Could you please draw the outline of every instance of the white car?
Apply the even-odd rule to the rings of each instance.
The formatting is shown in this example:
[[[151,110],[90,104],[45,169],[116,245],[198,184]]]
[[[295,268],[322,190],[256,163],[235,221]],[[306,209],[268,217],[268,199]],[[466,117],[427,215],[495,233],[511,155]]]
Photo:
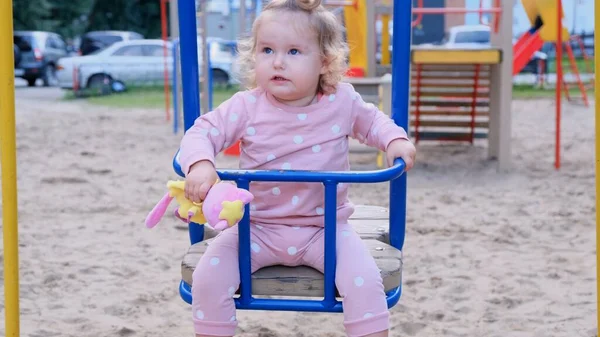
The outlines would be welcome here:
[[[57,75],[59,86],[64,89],[72,89],[74,85],[74,79],[78,78],[79,88],[86,88],[101,87],[106,81],[123,83],[127,86],[136,86],[161,85],[164,81],[165,61],[167,66],[170,82],[173,77],[172,41],[165,42],[159,39],[142,39],[118,42],[106,48],[85,56],[68,57],[60,59],[57,68]],[[230,83],[234,82],[231,72],[233,57],[225,58],[217,53],[211,52],[213,79],[215,83],[221,80]],[[210,45],[212,50],[219,50],[222,46],[216,41]],[[167,56],[165,60],[164,49],[165,43],[167,48]],[[202,61],[202,55],[199,51],[198,56],[200,64]]]

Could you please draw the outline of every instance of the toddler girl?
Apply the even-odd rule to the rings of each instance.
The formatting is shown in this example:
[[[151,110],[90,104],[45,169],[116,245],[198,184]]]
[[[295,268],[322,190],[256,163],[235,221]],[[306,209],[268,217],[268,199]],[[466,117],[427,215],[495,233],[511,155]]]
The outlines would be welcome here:
[[[180,150],[180,162],[186,177],[186,197],[199,203],[217,178],[214,163],[216,154],[241,139],[240,168],[268,170],[349,170],[348,136],[387,152],[388,163],[399,157],[404,158],[408,169],[412,168],[416,152],[405,131],[373,105],[365,103],[350,84],[340,82],[346,70],[347,48],[343,41],[342,28],[333,14],[323,7],[320,0],[272,0],[253,24],[251,38],[240,43],[240,64],[249,90],[239,92],[212,111],[198,118],[182,139]],[[322,184],[302,183],[252,182],[249,190],[256,196],[251,205],[251,258],[252,272],[270,265],[307,265],[324,272],[324,189]],[[359,237],[347,222],[354,209],[348,198],[348,186],[341,183],[337,195],[337,263],[336,286],[343,299],[345,329],[349,336],[388,336],[389,316],[380,271]],[[240,283],[238,260],[238,230],[236,226],[219,234],[211,243],[195,269],[192,288],[193,300],[192,307],[196,336],[233,336],[237,325],[233,296]]]

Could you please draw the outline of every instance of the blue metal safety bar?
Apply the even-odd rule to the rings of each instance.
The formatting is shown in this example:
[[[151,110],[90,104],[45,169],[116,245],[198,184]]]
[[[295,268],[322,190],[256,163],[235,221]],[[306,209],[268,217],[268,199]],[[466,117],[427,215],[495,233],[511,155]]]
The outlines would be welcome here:
[[[208,55],[207,59],[208,67],[207,81],[208,85],[208,107],[209,111],[213,110],[213,97],[214,99],[213,92],[214,86],[213,79],[212,68],[213,62],[212,64],[211,50],[213,41],[207,41]],[[222,44],[231,48],[232,54],[235,54],[235,51],[238,44],[234,41],[218,41]]]
[[[323,183],[325,190],[325,269],[324,273],[325,295],[323,301],[287,299],[264,299],[253,298],[251,293],[250,238],[250,211],[248,205],[243,218],[238,227],[239,237],[240,296],[235,301],[237,309],[336,312],[343,311],[341,303],[335,299],[336,237],[336,209],[337,185],[342,182],[363,183],[372,183],[390,181],[390,223],[389,230],[390,244],[399,250],[403,248],[405,233],[406,205],[406,176],[404,172],[405,164],[401,159],[397,159],[392,167],[383,170],[356,172],[272,171],[222,170],[218,171],[221,180],[235,181],[240,188],[248,189],[250,181],[308,182]],[[392,67],[392,118],[396,124],[408,130],[410,75],[410,62],[412,11],[412,1],[395,1],[393,15],[394,19]],[[181,38],[181,52],[184,122],[185,130],[189,129],[200,114],[198,75],[196,24],[194,0],[182,0],[178,1]],[[203,241],[203,225],[190,224],[190,240],[192,244]],[[400,300],[401,286],[387,293],[388,306],[393,306]],[[189,304],[192,300],[190,286],[181,280],[180,287],[181,297]],[[183,176],[177,154],[173,161],[174,169],[179,175]]]
[[[251,285],[250,218],[250,210],[247,204],[244,216],[238,225],[239,233],[239,259],[241,282],[241,296],[235,299],[237,309],[317,311],[342,312],[342,303],[336,299],[335,275],[336,265],[336,231],[337,187],[339,183],[375,183],[393,180],[403,175],[405,164],[402,159],[397,159],[392,167],[383,170],[358,172],[348,171],[335,172],[290,170],[286,171],[251,170],[218,170],[220,180],[235,181],[240,188],[248,189],[250,181],[307,182],[320,183],[324,184],[325,190],[325,259],[324,263],[325,297],[323,301],[309,300],[295,300],[285,299],[281,300],[253,298],[250,293]],[[397,287],[388,293],[388,303],[390,307],[396,304],[400,298],[401,288]],[[404,237],[405,221],[400,221],[395,225],[390,223],[390,236],[394,230],[397,236]],[[189,286],[182,281],[180,288],[181,296],[191,304],[191,295]],[[176,154],[173,164],[175,170],[180,176],[184,176]],[[401,207],[394,207],[389,211],[395,214]],[[394,246],[400,250],[402,246]]]

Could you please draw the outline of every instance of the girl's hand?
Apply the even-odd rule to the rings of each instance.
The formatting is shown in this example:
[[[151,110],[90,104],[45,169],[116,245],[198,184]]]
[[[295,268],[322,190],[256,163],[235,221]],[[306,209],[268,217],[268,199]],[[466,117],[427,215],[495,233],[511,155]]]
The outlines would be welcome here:
[[[218,179],[218,175],[213,165],[210,161],[203,160],[196,163],[191,166],[185,180],[185,197],[192,202],[199,203],[204,200],[208,192]]]
[[[394,160],[397,158],[401,158],[405,161],[406,165],[405,172],[409,171],[414,165],[415,160],[416,156],[416,149],[414,145],[410,140],[404,139],[394,139],[388,146],[386,152],[387,161],[389,166],[393,165]]]

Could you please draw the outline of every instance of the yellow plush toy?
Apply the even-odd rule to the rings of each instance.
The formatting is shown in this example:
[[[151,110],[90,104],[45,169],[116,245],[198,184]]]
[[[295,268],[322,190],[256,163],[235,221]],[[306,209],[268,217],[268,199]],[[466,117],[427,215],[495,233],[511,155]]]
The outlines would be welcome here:
[[[192,222],[196,223],[203,224],[207,221],[202,211],[202,203],[195,203],[186,198],[184,190],[185,185],[185,181],[167,181],[168,194],[175,199],[179,206],[176,211],[176,215],[181,219],[187,219],[187,222]]]
[[[175,211],[175,215],[186,223],[192,222],[200,224],[207,223],[216,230],[222,230],[237,224],[242,218],[244,214],[244,207],[253,200],[253,195],[248,191],[237,187],[231,183],[218,182],[213,185],[207,194],[205,200],[201,203],[195,203],[186,198],[184,190],[185,186],[185,181],[168,181],[167,184],[168,191],[148,215],[145,222],[148,228],[154,227],[161,219],[171,201],[175,199],[179,206]]]

